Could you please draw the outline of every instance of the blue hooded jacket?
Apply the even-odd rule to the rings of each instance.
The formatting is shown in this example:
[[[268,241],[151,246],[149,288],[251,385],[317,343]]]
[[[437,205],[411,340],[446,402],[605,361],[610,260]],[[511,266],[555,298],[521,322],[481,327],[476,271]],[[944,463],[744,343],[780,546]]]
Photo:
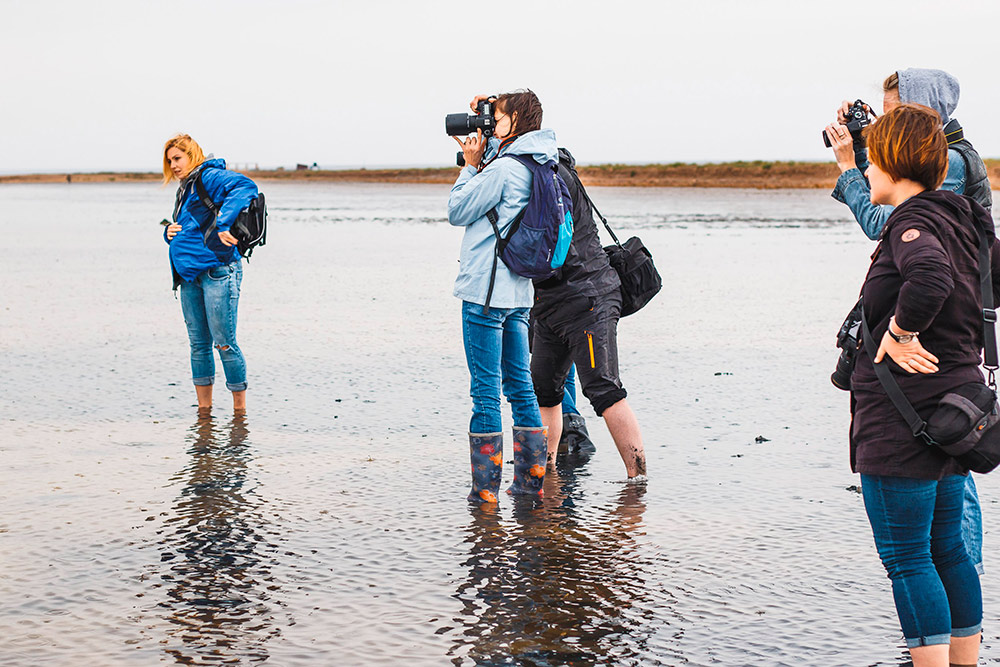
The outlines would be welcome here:
[[[519,212],[526,207],[532,190],[532,172],[515,159],[494,159],[501,143],[492,137],[483,160],[488,164],[481,172],[470,166],[463,168],[451,192],[448,204],[449,221],[452,225],[465,227],[460,256],[460,270],[454,286],[454,295],[466,302],[485,305],[497,239],[486,213],[495,207],[497,211],[499,232],[504,234]],[[490,305],[497,308],[527,308],[533,304],[532,281],[511,272],[503,262],[498,260],[495,283]],[[552,129],[542,129],[524,133],[502,149],[500,155],[531,155],[540,165],[557,158],[556,136]]]
[[[253,181],[241,174],[227,170],[223,159],[209,157],[182,180],[178,188],[173,220],[183,228],[169,241],[164,230],[164,238],[169,245],[169,258],[175,277],[175,289],[179,281],[190,282],[206,270],[231,263],[240,257],[236,246],[226,246],[218,239],[218,232],[228,231],[238,216],[257,196],[258,190]],[[195,177],[200,173],[207,194],[219,207],[215,230],[206,242],[202,228],[210,223],[213,214],[200,202],[195,185]]]

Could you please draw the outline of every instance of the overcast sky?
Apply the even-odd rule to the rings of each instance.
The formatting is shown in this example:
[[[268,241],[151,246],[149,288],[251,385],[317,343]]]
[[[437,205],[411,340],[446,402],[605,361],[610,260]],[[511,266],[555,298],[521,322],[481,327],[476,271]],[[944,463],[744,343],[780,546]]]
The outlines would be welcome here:
[[[770,0],[674,0],[396,1],[230,0],[118,1],[0,0],[0,172],[123,170],[159,171],[163,141],[177,132],[189,132],[206,149],[236,165],[285,166],[314,161],[325,167],[452,165],[457,145],[443,133],[443,115],[464,110],[472,94],[531,87],[543,102],[545,122],[582,163],[702,162],[763,159],[830,160],[819,135],[842,99],[861,97],[881,110],[880,82],[890,72],[907,67],[941,67],[958,77],[963,89],[956,115],[984,157],[1000,157],[1000,79],[995,75],[1000,3],[909,0],[830,2]],[[945,35],[950,26],[964,32],[961,41]]]

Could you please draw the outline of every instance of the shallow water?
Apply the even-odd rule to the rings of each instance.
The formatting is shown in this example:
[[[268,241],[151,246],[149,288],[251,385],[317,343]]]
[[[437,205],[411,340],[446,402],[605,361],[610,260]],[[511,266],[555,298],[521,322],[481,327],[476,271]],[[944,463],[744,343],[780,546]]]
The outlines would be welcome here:
[[[624,485],[624,470],[603,424],[583,405],[598,452],[588,461],[563,461],[538,507],[503,499],[497,512],[467,508],[469,398],[457,300],[450,296],[461,233],[443,220],[448,187],[266,183],[271,217],[270,239],[245,270],[239,329],[250,372],[249,416],[233,418],[222,383],[213,414],[199,417],[189,379],[186,337],[157,222],[171,210],[173,192],[144,184],[2,186],[0,193],[0,659],[4,665],[274,664],[541,665],[906,665],[891,596],[847,462],[847,397],[828,383],[837,356],[833,336],[860,285],[872,245],[827,192],[595,188],[591,195],[625,237],[638,231],[653,252],[667,287],[644,311],[620,323],[621,371],[646,439],[651,479],[647,487]],[[1000,662],[999,510],[1000,475],[978,478],[986,519],[985,662]]]

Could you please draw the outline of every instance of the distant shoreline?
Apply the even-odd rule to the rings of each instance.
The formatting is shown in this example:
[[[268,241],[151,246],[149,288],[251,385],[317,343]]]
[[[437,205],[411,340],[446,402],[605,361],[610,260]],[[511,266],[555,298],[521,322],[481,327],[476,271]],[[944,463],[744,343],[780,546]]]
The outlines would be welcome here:
[[[740,161],[708,164],[671,163],[665,164],[631,165],[614,164],[577,167],[582,180],[587,186],[745,188],[758,189],[828,189],[835,185],[839,172],[835,162]],[[452,184],[458,175],[458,168],[409,168],[399,169],[304,170],[250,170],[242,172],[256,181],[395,183]],[[163,175],[153,172],[97,172],[87,173],[24,174],[0,176],[0,184],[148,182],[161,180]],[[1000,184],[1000,160],[985,160],[992,184]]]

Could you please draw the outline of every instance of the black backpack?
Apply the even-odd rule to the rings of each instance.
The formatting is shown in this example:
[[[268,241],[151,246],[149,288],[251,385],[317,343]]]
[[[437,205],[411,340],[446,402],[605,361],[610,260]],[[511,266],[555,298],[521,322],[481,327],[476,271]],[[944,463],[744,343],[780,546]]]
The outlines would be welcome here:
[[[241,211],[231,226],[230,232],[237,240],[237,248],[241,256],[249,261],[254,247],[266,245],[267,222],[267,214],[265,196],[259,191],[257,196],[246,208]],[[201,202],[213,215],[211,222],[202,228],[206,245],[212,233],[216,227],[216,218],[220,208],[209,196],[202,181],[202,173],[198,172],[195,181],[196,191]]]

